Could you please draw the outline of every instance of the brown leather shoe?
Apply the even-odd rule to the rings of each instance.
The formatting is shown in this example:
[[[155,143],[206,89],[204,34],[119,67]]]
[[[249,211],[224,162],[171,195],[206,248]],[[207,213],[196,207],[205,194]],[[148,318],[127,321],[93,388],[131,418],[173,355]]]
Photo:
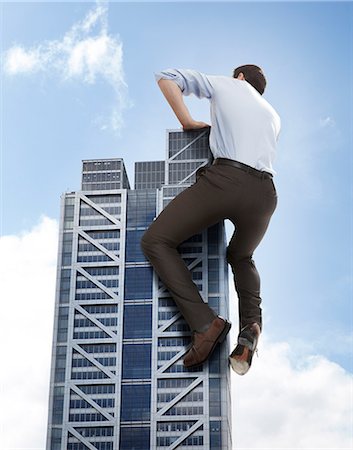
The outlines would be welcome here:
[[[231,327],[231,323],[220,316],[217,316],[211,323],[208,329],[204,332],[198,332],[194,330],[192,333],[192,346],[183,360],[184,366],[188,368],[200,365],[207,360],[215,348],[217,343],[224,340]]]
[[[233,370],[240,375],[244,375],[250,369],[254,352],[257,351],[257,345],[258,341],[261,331],[260,327],[258,323],[254,322],[254,323],[244,326],[238,336],[238,344],[230,355],[229,358],[230,363]]]

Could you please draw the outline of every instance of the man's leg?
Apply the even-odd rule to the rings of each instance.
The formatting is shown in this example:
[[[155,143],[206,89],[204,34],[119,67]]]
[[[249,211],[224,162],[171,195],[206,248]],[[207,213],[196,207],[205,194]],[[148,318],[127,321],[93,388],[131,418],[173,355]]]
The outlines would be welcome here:
[[[223,212],[219,204],[219,192],[201,177],[197,182],[183,191],[168,204],[151,224],[144,234],[141,240],[141,248],[153,267],[172,295],[184,318],[192,330],[204,331],[217,316],[216,312],[203,300],[196,285],[193,281],[191,274],[177,249],[178,245],[204,229],[222,220]]]
[[[245,325],[255,322],[259,323],[262,332],[262,313],[260,305],[262,300],[260,296],[260,277],[253,258],[252,257],[254,251],[261,241],[268,227],[274,209],[272,205],[274,200],[271,201],[269,212],[260,216],[255,215],[251,215],[241,220],[238,218],[236,224],[233,222],[236,228],[228,245],[226,252],[227,261],[231,265],[235,286],[239,299],[238,307],[239,315],[239,333]]]

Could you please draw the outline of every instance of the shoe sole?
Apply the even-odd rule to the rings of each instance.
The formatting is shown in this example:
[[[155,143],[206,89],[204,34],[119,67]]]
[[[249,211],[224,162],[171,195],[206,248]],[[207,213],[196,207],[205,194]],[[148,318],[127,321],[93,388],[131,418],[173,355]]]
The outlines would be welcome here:
[[[239,333],[237,346],[229,356],[228,358],[230,362],[232,368],[238,375],[243,375],[248,372],[251,366],[254,353],[257,351],[257,346],[259,338],[259,335],[255,336],[251,342],[247,337],[249,336],[242,336]],[[246,326],[242,328],[241,333],[246,327]],[[238,352],[241,351],[241,353]]]
[[[195,367],[200,365],[202,364],[210,357],[218,343],[222,343],[225,339],[228,333],[231,328],[232,324],[231,322],[226,321],[225,327],[224,328],[216,340],[215,340],[213,345],[210,351],[204,360],[203,360],[192,365],[190,365],[186,366],[184,363],[184,367],[189,368]]]
[[[245,345],[243,351],[241,355],[236,355],[236,358],[234,357],[229,356],[228,358],[230,362],[232,368],[237,374],[242,375],[246,374],[250,368],[250,364],[248,362],[250,349],[246,346]]]

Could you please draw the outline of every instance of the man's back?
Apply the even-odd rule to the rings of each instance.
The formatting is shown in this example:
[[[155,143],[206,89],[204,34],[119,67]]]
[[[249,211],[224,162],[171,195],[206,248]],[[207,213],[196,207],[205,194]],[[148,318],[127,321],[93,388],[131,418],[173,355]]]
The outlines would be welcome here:
[[[174,80],[180,87],[184,95],[194,94],[199,98],[206,98],[210,100],[211,127],[210,136],[210,148],[215,158],[222,157],[236,160],[249,165],[259,170],[264,170],[276,175],[273,164],[276,154],[276,145],[281,126],[280,118],[277,112],[249,82],[231,77],[220,75],[207,75],[191,69],[167,69],[155,74],[156,79],[164,78]]]
[[[210,100],[211,104],[211,117],[212,125],[210,135],[210,144],[214,157],[224,157],[234,159],[249,165],[257,169],[275,173],[272,166],[275,155],[277,139],[280,129],[280,118],[275,110],[251,84],[246,81],[225,76],[215,76],[209,75],[208,77],[213,89],[213,94]]]

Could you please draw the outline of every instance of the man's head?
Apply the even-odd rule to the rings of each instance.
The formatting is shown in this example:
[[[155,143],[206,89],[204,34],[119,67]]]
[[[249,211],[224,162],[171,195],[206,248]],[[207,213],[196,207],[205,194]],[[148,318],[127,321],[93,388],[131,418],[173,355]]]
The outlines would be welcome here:
[[[267,81],[264,74],[262,70],[259,66],[250,64],[244,65],[238,67],[234,69],[233,74],[233,78],[244,79],[248,82],[262,95],[265,89]]]

